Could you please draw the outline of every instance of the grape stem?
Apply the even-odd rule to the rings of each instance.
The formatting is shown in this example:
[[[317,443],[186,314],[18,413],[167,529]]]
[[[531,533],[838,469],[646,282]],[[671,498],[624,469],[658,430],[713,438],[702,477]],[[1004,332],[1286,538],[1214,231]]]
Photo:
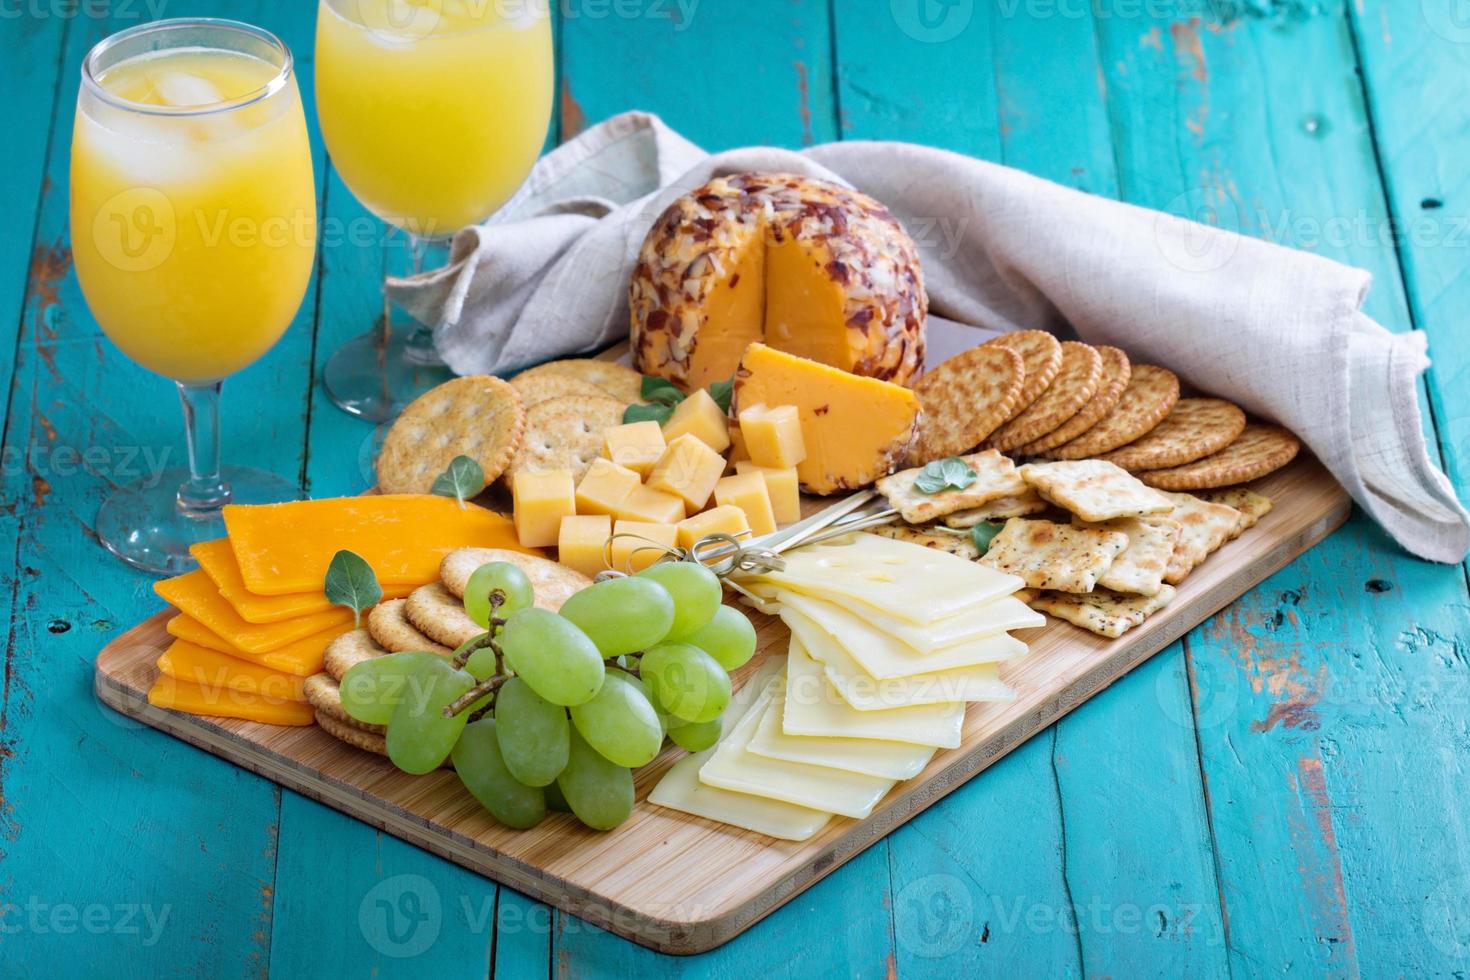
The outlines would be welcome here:
[[[466,710],[477,701],[489,694],[494,693],[510,679],[510,675],[501,673],[482,681],[445,707],[442,713],[444,718],[453,718]]]
[[[474,653],[481,649],[496,646],[492,632],[487,632],[467,641],[455,650],[452,659],[452,665],[457,669],[462,669]],[[499,661],[499,652],[497,648],[497,665]]]

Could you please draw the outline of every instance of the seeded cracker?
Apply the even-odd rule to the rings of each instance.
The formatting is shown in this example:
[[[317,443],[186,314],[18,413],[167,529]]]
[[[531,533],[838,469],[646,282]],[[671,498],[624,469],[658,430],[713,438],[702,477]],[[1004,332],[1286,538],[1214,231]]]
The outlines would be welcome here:
[[[621,423],[625,404],[613,398],[588,398],[563,396],[537,404],[528,411],[525,432],[519,450],[504,473],[511,479],[519,472],[539,472],[549,470],[569,470],[575,480],[580,480],[600,452],[607,429]]]
[[[641,392],[642,376],[633,369],[617,363],[593,359],[564,359],[543,364],[519,373],[514,380],[527,380],[549,375],[568,377],[592,384],[608,395],[627,404],[642,402]]]
[[[1245,414],[1240,408],[1225,400],[1212,398],[1185,398],[1178,401],[1169,415],[1155,428],[1137,440],[1100,457],[1130,471],[1157,469],[1176,466],[1196,460],[1225,448],[1239,436],[1246,423]]]
[[[1189,490],[1226,487],[1256,479],[1284,466],[1296,457],[1300,449],[1300,442],[1292,433],[1280,427],[1260,424],[1248,424],[1237,439],[1221,451],[1193,462],[1171,468],[1145,471],[1138,474],[1145,483],[1164,490]]]
[[[462,548],[448,554],[441,562],[440,575],[443,585],[452,596],[462,599],[470,577],[480,566],[493,562],[507,562],[521,569],[527,576],[534,590],[536,607],[555,613],[570,596],[593,584],[591,579],[577,571],[543,558],[507,550],[483,548]]]
[[[870,532],[876,535],[914,543],[949,553],[968,560],[974,560],[979,557],[979,550],[970,534],[956,533],[948,533],[927,527],[915,527],[905,524],[897,523],[870,528]]]
[[[1117,638],[1132,628],[1141,624],[1151,615],[1167,605],[1177,592],[1172,586],[1164,585],[1156,595],[1151,597],[1119,594],[1103,590],[1081,595],[1045,592],[1028,604],[1035,609],[1045,612],[1104,637]]]
[[[1104,521],[1119,517],[1166,513],[1172,508],[1168,499],[1116,465],[1100,460],[1083,460],[1024,465],[1019,470],[1020,477],[1044,498],[1086,521]]]
[[[1022,517],[1043,512],[1050,507],[1029,485],[1024,493],[995,499],[979,507],[955,512],[944,517],[943,522],[948,528],[968,529],[984,521],[1008,519],[1014,517]]]
[[[1128,444],[1148,433],[1168,415],[1178,400],[1180,383],[1173,373],[1153,365],[1133,365],[1130,380],[1117,406],[1097,424],[1072,441],[1047,451],[1047,455],[1056,459],[1075,460],[1093,457]]]
[[[1048,332],[1037,330],[1026,330],[1001,335],[987,342],[981,347],[1002,347],[1014,350],[1022,356],[1025,373],[1023,384],[1012,414],[1018,414],[1026,409],[1041,396],[1060,371],[1062,362],[1062,350],[1060,342]]]
[[[431,639],[453,649],[486,632],[465,611],[462,601],[453,595],[440,582],[419,587],[405,600],[404,613],[410,624]]]
[[[609,397],[607,392],[593,384],[571,375],[546,372],[538,374],[521,374],[510,380],[510,384],[518,391],[527,409],[552,398],[571,396],[585,398],[600,398]]]
[[[1096,347],[1103,362],[1103,377],[1093,398],[1075,415],[1054,431],[1019,448],[1019,455],[1038,455],[1080,436],[1113,411],[1118,404],[1131,378],[1131,365],[1127,354],[1119,348],[1107,346]]]
[[[1157,594],[1164,585],[1163,579],[1182,531],[1182,524],[1167,517],[1133,517],[1092,524],[1073,519],[1074,526],[1094,527],[1127,534],[1129,545],[1098,580],[1100,587],[1117,592],[1150,596]]]
[[[304,688],[306,699],[319,715],[326,715],[342,724],[361,731],[380,735],[386,732],[386,726],[366,724],[358,721],[349,715],[342,703],[339,682],[328,673],[319,673],[306,679]]]
[[[1095,395],[1103,376],[1103,362],[1101,354],[1089,345],[1069,341],[1061,344],[1062,358],[1060,371],[1047,389],[1026,409],[1008,421],[986,441],[988,446],[1005,451],[1014,450],[1053,431],[1078,413]]]
[[[368,629],[375,641],[391,652],[421,651],[447,655],[453,652],[450,648],[435,642],[423,634],[407,620],[404,608],[407,600],[398,599],[380,603],[370,612],[368,618]]]
[[[970,349],[947,360],[921,377],[913,389],[921,404],[919,435],[909,455],[911,461],[920,464],[970,451],[981,443],[1015,411],[1025,372],[1021,355],[1010,348],[987,346]]]
[[[1010,519],[1001,531],[994,537],[986,554],[978,562],[1022,578],[1029,587],[1079,593],[1091,592],[1095,587],[1097,580],[1128,545],[1128,536],[1119,532],[1075,527],[1042,520]]]
[[[1168,516],[1182,525],[1182,531],[1165,574],[1165,582],[1178,585],[1202,562],[1228,539],[1239,522],[1241,513],[1228,506],[1208,502],[1184,493],[1165,493],[1166,497],[1175,505]]]
[[[978,474],[975,481],[963,490],[947,490],[927,495],[914,486],[923,468],[912,468],[880,479],[875,487],[909,524],[922,524],[956,511],[973,508],[1002,497],[1022,494],[1028,489],[1017,473],[1013,462],[994,449],[960,458]]]
[[[1270,498],[1241,487],[1198,491],[1194,495],[1203,500],[1231,507],[1241,513],[1241,518],[1231,535],[1231,539],[1237,538],[1246,530],[1253,526],[1272,509],[1273,504]]]
[[[323,653],[324,671],[339,682],[350,668],[360,662],[385,655],[389,652],[376,642],[367,629],[357,629],[342,634],[330,642]]]
[[[416,398],[390,427],[377,461],[378,486],[385,493],[429,493],[435,480],[457,456],[469,456],[481,466],[488,483],[498,477],[507,467],[520,446],[527,419],[519,393],[505,381],[489,376],[469,376],[449,381]]]

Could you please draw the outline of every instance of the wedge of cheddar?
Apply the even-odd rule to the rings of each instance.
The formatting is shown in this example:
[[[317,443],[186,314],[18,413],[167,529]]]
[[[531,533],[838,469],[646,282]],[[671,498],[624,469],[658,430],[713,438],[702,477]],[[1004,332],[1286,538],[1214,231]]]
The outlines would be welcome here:
[[[796,468],[803,489],[813,494],[828,494],[861,488],[892,472],[906,454],[916,434],[920,405],[912,391],[899,385],[853,374],[755,343],[745,353],[735,379],[734,400],[736,408],[759,403],[797,406],[806,456]]]

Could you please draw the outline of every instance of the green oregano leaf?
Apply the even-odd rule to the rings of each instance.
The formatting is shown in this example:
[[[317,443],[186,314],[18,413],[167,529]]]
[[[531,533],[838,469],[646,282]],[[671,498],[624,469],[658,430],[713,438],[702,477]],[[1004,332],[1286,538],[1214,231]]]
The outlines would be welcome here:
[[[645,375],[642,380],[641,391],[641,396],[644,401],[672,407],[683,401],[686,396],[677,386],[667,379]]]
[[[708,387],[709,394],[723,412],[729,414],[733,392],[733,378],[729,380],[711,383]]]
[[[459,455],[452,460],[447,470],[436,478],[430,490],[433,494],[457,499],[462,509],[468,499],[472,499],[483,491],[487,485],[483,469],[477,461],[465,455]]]
[[[956,455],[940,460],[932,461],[924,466],[915,481],[914,486],[919,492],[926,494],[934,494],[947,490],[965,490],[977,479],[977,472]]]
[[[626,408],[623,417],[623,424],[652,420],[661,425],[665,424],[673,413],[673,407],[665,404],[632,404]]]
[[[347,606],[354,611],[354,628],[360,628],[362,612],[375,606],[382,598],[382,590],[371,567],[365,559],[350,550],[338,550],[330,563],[324,580],[324,589],[327,599],[335,605]]]
[[[971,531],[972,540],[981,555],[986,554],[993,539],[1004,527],[1004,523],[990,522],[986,521],[974,525]]]

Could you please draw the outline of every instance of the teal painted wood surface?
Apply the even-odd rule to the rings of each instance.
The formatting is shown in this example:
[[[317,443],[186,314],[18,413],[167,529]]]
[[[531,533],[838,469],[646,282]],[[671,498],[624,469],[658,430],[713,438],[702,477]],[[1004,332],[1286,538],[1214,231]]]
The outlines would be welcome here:
[[[126,362],[98,333],[70,270],[66,204],[70,129],[80,57],[93,42],[157,8],[119,0],[111,5],[15,5],[0,22],[0,87],[13,119],[2,148],[0,254],[3,414],[0,592],[9,612],[0,718],[0,971],[12,975],[669,976],[1453,975],[1470,969],[1470,844],[1465,822],[1470,606],[1465,571],[1409,560],[1362,517],[1075,713],[725,947],[688,960],[657,956],[112,714],[90,696],[91,657],[107,639],[156,606],[147,579],[109,560],[89,537],[90,520],[111,483],[182,449],[168,385]],[[758,141],[794,147],[835,138],[910,139],[1000,161],[1092,192],[1208,219],[1364,266],[1376,276],[1368,310],[1392,329],[1424,329],[1432,342],[1425,425],[1463,495],[1470,472],[1470,336],[1459,323],[1467,299],[1470,30],[1452,0],[1283,3],[1072,4],[911,0],[569,3],[558,5],[559,115],[548,145],[625,108],[651,109],[712,150]],[[317,144],[324,236],[316,283],[286,339],[226,389],[227,453],[297,478],[315,495],[356,492],[368,484],[374,429],[333,409],[316,379],[326,355],[381,314],[378,278],[407,259],[332,172]],[[294,49],[309,102],[314,9],[259,0],[167,0],[162,13],[236,16],[275,29]],[[82,467],[68,454],[91,445],[106,451]]]

